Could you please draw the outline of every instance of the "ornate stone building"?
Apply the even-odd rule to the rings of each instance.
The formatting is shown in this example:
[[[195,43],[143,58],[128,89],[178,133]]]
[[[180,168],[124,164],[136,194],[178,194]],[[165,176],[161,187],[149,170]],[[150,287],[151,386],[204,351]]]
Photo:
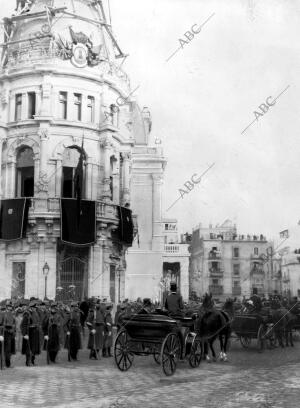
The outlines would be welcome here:
[[[124,56],[107,21],[101,0],[33,0],[21,10],[21,1],[16,14],[6,19],[0,78],[1,96],[0,125],[0,195],[3,213],[6,202],[8,214],[12,214],[18,199],[27,198],[21,217],[29,205],[29,210],[20,235],[7,240],[8,233],[2,225],[0,247],[0,297],[31,296],[67,299],[95,295],[117,301],[125,297],[125,254],[131,242],[120,234],[124,226],[120,218],[121,210],[133,208],[134,214],[144,206],[139,200],[143,193],[143,185],[151,185],[149,194],[153,195],[153,231],[152,239],[140,232],[140,237],[154,251],[160,245],[161,213],[160,189],[164,163],[161,152],[156,148],[150,149],[148,137],[151,125],[148,112],[140,110],[132,95],[128,77],[118,66]],[[75,238],[63,239],[62,198],[74,203],[95,203],[95,223],[92,216],[86,219],[85,230],[92,233],[95,224],[95,235],[91,242]],[[80,196],[75,181],[80,170]],[[74,213],[74,225],[83,212],[80,206],[80,214]],[[135,179],[131,187],[130,181],[132,166]],[[69,218],[68,235],[73,227]],[[147,201],[147,194],[142,198]]]

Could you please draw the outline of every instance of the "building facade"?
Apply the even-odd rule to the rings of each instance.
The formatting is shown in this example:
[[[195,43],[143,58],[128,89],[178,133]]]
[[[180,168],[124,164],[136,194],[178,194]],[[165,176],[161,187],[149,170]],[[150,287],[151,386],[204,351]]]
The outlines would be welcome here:
[[[228,297],[248,297],[254,293],[261,295],[267,295],[278,289],[280,279],[275,260],[268,256],[268,251],[273,255],[273,250],[272,246],[263,235],[252,236],[250,235],[238,235],[236,227],[229,219],[221,225],[205,227],[199,226],[193,230],[191,247],[190,272],[190,288],[192,296],[202,296],[205,292],[212,293],[214,297],[223,300]]]
[[[171,219],[160,218],[155,230],[151,225],[151,221],[156,219],[148,216],[151,212],[151,205],[147,211],[145,202],[144,212],[146,216],[144,222],[139,212],[133,205],[134,211],[138,216],[138,225],[140,233],[139,241],[135,240],[132,247],[128,250],[127,263],[126,285],[128,285],[128,290],[126,293],[130,299],[134,300],[138,297],[148,297],[152,299],[163,303],[170,290],[170,282],[176,282],[178,290],[182,296],[184,301],[188,301],[189,297],[189,244],[187,243],[186,236],[178,236],[177,220]],[[145,242],[145,232],[151,237],[151,241]],[[146,225],[146,220],[150,221],[150,225]]]
[[[154,230],[151,238],[141,235],[142,239],[155,251],[161,238],[160,227],[160,205],[161,173],[164,162],[161,153],[148,149],[149,116],[140,110],[133,98],[128,77],[118,66],[124,56],[106,20],[105,12],[101,1],[81,0],[32,0],[23,10],[19,9],[15,15],[5,19],[5,35],[0,76],[1,98],[0,123],[0,195],[3,221],[7,219],[3,213],[6,204],[9,215],[15,212],[15,205],[25,199],[21,217],[24,224],[20,235],[12,239],[2,224],[0,247],[0,298],[37,296],[61,299],[80,299],[86,296],[101,296],[116,302],[125,297],[126,253],[132,242],[123,236],[126,220],[132,223],[128,216],[133,201],[135,209],[139,209],[138,198],[143,189],[141,180],[146,180],[152,196]],[[92,212],[83,226],[76,225],[88,205]],[[65,222],[62,215],[63,203],[71,203],[73,199],[74,219],[68,210],[64,210]],[[90,240],[79,234],[94,229],[94,238]],[[137,178],[133,183],[135,189],[131,190],[131,171]],[[142,174],[149,162],[151,163],[149,172]],[[70,238],[74,229],[76,237]],[[24,215],[25,206],[29,213]]]
[[[292,252],[288,253],[282,256],[281,261],[282,279],[282,283],[283,295],[290,298],[295,296],[300,297],[300,251],[299,249]]]

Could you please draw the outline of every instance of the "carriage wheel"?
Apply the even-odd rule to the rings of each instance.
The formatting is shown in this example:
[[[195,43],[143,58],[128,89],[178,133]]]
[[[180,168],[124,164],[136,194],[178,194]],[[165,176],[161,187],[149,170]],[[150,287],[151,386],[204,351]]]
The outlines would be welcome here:
[[[173,375],[176,370],[176,361],[180,358],[181,352],[181,346],[179,336],[175,333],[169,333],[164,340],[162,345],[161,352],[161,363],[164,374],[168,376]]]
[[[114,346],[114,355],[115,361],[119,370],[123,371],[127,371],[131,366],[134,358],[134,354],[131,351],[129,346],[128,337],[126,330],[121,330],[117,335]]]
[[[250,346],[251,342],[251,337],[245,336],[240,336],[240,342],[243,348],[248,348]]]
[[[259,352],[262,352],[265,347],[265,334],[266,332],[264,324],[260,324],[258,331],[257,338],[257,347]]]
[[[202,342],[199,336],[196,336],[193,342],[191,347],[191,351],[189,357],[189,363],[192,368],[195,368],[199,366],[202,358]]]

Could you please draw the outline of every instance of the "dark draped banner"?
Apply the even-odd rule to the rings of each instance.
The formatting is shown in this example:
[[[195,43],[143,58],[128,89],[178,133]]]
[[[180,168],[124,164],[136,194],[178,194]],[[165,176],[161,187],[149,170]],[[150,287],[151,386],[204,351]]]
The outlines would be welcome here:
[[[78,206],[77,199],[61,199],[61,239],[63,242],[75,245],[91,245],[95,243],[96,237],[96,205],[95,201],[81,200],[80,213],[78,213]]]
[[[25,235],[27,223],[28,213],[29,208],[30,204],[30,199],[22,198],[18,198],[14,199],[7,199],[1,200],[0,205],[0,239],[9,241],[10,240],[14,240],[21,239]]]
[[[118,210],[119,224],[118,231],[117,231],[120,241],[126,244],[131,246],[133,241],[133,230],[132,211],[129,209],[124,207],[118,206]]]

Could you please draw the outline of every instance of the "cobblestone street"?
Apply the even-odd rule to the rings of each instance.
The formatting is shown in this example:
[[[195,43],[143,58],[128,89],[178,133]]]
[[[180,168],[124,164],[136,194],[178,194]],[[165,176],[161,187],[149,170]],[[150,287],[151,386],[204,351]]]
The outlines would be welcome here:
[[[82,350],[79,357],[81,361],[68,363],[66,351],[60,352],[58,364],[47,366],[45,352],[38,358],[36,367],[25,367],[24,357],[19,354],[14,358],[12,369],[5,369],[0,374],[1,407],[54,407],[58,408],[69,407],[75,408],[104,407],[162,407],[249,408],[282,408],[299,407],[300,391],[300,345],[297,341],[295,348],[267,350],[261,355],[253,347],[247,350],[242,349],[235,340],[229,353],[230,362],[226,363],[217,362],[209,364],[202,361],[199,368],[191,369],[187,362],[179,362],[175,376],[165,377],[152,357],[136,357],[132,367],[127,373],[119,372],[112,358],[103,358],[99,361],[88,360],[88,350]]]

